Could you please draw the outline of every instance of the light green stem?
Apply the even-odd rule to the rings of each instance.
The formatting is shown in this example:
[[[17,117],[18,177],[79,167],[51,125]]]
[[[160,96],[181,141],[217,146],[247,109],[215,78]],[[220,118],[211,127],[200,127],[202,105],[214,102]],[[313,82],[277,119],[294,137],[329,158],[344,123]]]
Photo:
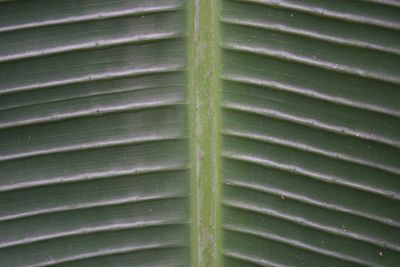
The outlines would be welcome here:
[[[221,266],[220,223],[220,138],[220,49],[219,45],[220,35],[220,5],[219,0],[191,0],[188,5],[188,19],[189,23],[188,42],[189,53],[188,66],[188,77],[191,141],[192,167],[192,216],[193,220],[192,233],[192,266],[205,267],[214,267]]]

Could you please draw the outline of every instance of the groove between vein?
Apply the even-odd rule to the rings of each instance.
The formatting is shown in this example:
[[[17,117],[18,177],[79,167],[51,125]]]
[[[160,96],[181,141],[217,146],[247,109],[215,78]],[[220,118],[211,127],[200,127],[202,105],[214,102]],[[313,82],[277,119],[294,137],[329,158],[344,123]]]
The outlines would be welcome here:
[[[246,262],[257,265],[257,266],[274,267],[290,267],[287,265],[279,264],[266,259],[261,258],[254,256],[250,256],[246,255],[226,249],[224,252],[224,256]]]
[[[47,149],[41,150],[31,151],[23,153],[16,154],[16,153],[10,155],[2,156],[0,154],[0,163],[3,162],[20,159],[46,155],[57,154],[61,153],[70,152],[82,151],[99,148],[116,147],[114,146],[130,145],[147,143],[152,142],[158,142],[172,140],[186,139],[183,135],[176,133],[175,134],[163,135],[149,135],[123,139],[116,139],[108,141],[98,141],[93,143],[73,144],[68,146],[60,147],[55,147]]]
[[[41,27],[65,24],[78,23],[86,21],[99,20],[113,18],[129,16],[147,15],[148,14],[177,10],[181,8],[179,5],[166,5],[164,6],[159,6],[145,7],[133,8],[124,10],[110,11],[106,11],[102,12],[70,17],[34,22],[32,22],[20,25],[13,25],[2,27],[0,27],[0,33],[22,30]]]
[[[30,188],[41,186],[59,184],[81,181],[94,180],[107,178],[118,177],[129,175],[153,173],[163,171],[184,170],[188,168],[182,164],[170,164],[168,165],[158,165],[152,166],[140,167],[129,169],[119,169],[109,170],[105,172],[89,172],[68,177],[53,177],[50,179],[34,181],[23,182],[19,183],[0,186],[0,193],[5,192]]]
[[[242,154],[241,156],[227,151],[223,152],[223,157],[229,159],[245,162],[262,166],[266,166],[271,168],[275,168],[289,173],[298,173],[305,176],[321,181],[340,185],[345,186],[359,190],[364,191],[383,196],[390,199],[400,200],[400,194],[397,192],[391,191],[370,186],[365,184],[361,184],[348,181],[340,177],[332,176],[321,173],[317,173],[294,165],[289,165],[277,162],[273,160],[269,159],[260,158],[253,156]]]
[[[225,74],[222,78],[223,80],[233,82],[249,85],[259,86],[292,93],[332,103],[346,106],[362,110],[365,110],[380,113],[398,118],[400,118],[400,110],[396,110],[392,109],[382,106],[370,103],[361,102],[356,100],[346,98],[327,94],[318,92],[311,89],[299,87],[291,84],[286,84],[265,78],[261,79],[239,74]]]
[[[349,162],[366,167],[373,168],[385,172],[397,175],[400,175],[400,171],[398,168],[384,165],[375,162],[354,157],[355,156],[348,155],[341,153],[337,153],[318,148],[304,143],[294,142],[287,139],[255,133],[250,133],[240,131],[232,130],[225,130],[223,135],[259,141],[266,143],[278,145],[309,153],[311,153],[333,159],[338,160]]]
[[[381,136],[358,130],[359,129],[352,129],[345,127],[341,127],[322,122],[307,118],[284,113],[279,111],[268,109],[270,108],[264,108],[252,106],[245,104],[225,100],[222,107],[227,109],[256,114],[272,118],[276,118],[287,121],[297,124],[302,124],[311,127],[324,130],[338,134],[351,136],[389,145],[395,148],[400,148],[400,141],[394,140]]]
[[[400,30],[400,24],[388,21],[383,20],[378,18],[363,16],[355,14],[348,13],[342,13],[319,7],[313,7],[301,4],[301,2],[283,0],[240,0],[240,1],[263,5],[274,6],[281,8],[299,11],[317,16],[327,17],[349,22],[374,26],[396,30]]]
[[[283,237],[277,235],[259,231],[254,230],[250,230],[245,228],[232,225],[227,225],[223,227],[226,230],[256,237],[281,243],[293,247],[316,253],[343,261],[349,262],[354,264],[354,263],[367,266],[375,266],[367,261],[361,259],[325,249],[319,248],[312,245],[309,245],[300,241]]]
[[[132,37],[115,38],[107,40],[108,39],[87,42],[56,47],[48,48],[44,50],[29,51],[24,53],[10,54],[0,56],[0,64],[2,63],[19,60],[24,60],[36,57],[49,56],[51,55],[64,53],[83,50],[106,48],[129,44],[140,44],[149,42],[153,42],[165,40],[171,40],[176,39],[182,37],[178,32],[162,32],[158,33],[153,33],[131,36]]]
[[[173,192],[164,192],[163,194],[144,196],[139,195],[139,196],[121,198],[116,200],[98,201],[87,203],[56,207],[46,209],[24,212],[10,215],[0,216],[0,222],[3,222],[15,220],[24,219],[37,216],[72,211],[83,210],[102,207],[108,207],[121,205],[125,204],[129,204],[147,202],[157,200],[162,200],[175,199],[179,198],[182,199],[188,196],[181,193]]]
[[[284,213],[280,211],[275,210],[246,203],[241,203],[241,201],[229,200],[224,200],[223,204],[224,206],[241,210],[245,210],[250,212],[257,213],[286,221],[302,226],[314,229],[331,234],[338,236],[344,237],[357,240],[381,247],[387,248],[396,251],[400,251],[400,247],[394,244],[389,243],[384,240],[380,240],[359,234],[348,231],[344,231],[343,229],[331,226],[326,225],[306,219],[305,218]]]
[[[250,46],[246,45],[231,43],[226,43],[222,45],[222,48],[229,50],[248,53],[257,55],[270,57],[279,59],[291,62],[295,62],[320,68],[350,75],[358,76],[364,78],[373,79],[379,81],[391,83],[398,85],[400,85],[400,78],[397,76],[389,75],[385,75],[382,73],[377,73],[352,66],[341,64],[335,63],[325,60],[320,60],[314,59],[297,54],[289,52],[282,50],[276,50],[268,48]]]
[[[354,209],[350,209],[337,204],[329,203],[325,203],[319,200],[313,199],[310,197],[288,191],[262,185],[237,181],[233,179],[229,179],[224,185],[237,187],[250,190],[264,193],[272,195],[290,199],[306,204],[313,206],[322,208],[334,211],[342,212],[351,215],[360,217],[380,223],[395,227],[400,228],[400,223],[397,222],[389,218],[385,218],[377,215],[371,214]]]
[[[26,267],[39,267],[52,266],[61,264],[74,262],[88,259],[119,254],[123,254],[147,250],[152,250],[166,248],[181,248],[185,245],[173,242],[168,242],[164,241],[162,245],[158,244],[146,245],[132,247],[128,247],[115,249],[106,249],[99,251],[90,253],[86,253],[81,255],[72,256],[57,260],[52,260],[47,262],[30,265]]]
[[[177,220],[155,220],[135,222],[130,223],[116,224],[104,226],[92,227],[81,228],[67,231],[54,233],[49,235],[32,237],[21,239],[13,242],[9,242],[0,244],[0,249],[9,248],[24,245],[30,245],[33,243],[44,241],[53,240],[66,237],[77,236],[99,233],[108,232],[112,232],[124,230],[129,230],[138,229],[157,226],[164,226],[175,225],[188,224],[184,222],[176,219]]]
[[[95,81],[99,81],[119,78],[139,76],[152,74],[171,73],[169,72],[183,71],[183,66],[179,64],[170,64],[168,65],[160,65],[153,67],[143,68],[139,68],[116,72],[106,72],[98,74],[87,75],[82,77],[77,77],[63,80],[40,83],[23,86],[12,88],[4,88],[0,90],[0,95],[14,93],[24,91],[36,90],[45,88],[63,86]]]
[[[176,97],[175,99],[167,99],[167,98],[159,100],[148,101],[144,103],[130,103],[122,105],[110,105],[107,107],[93,107],[89,109],[85,110],[79,110],[75,112],[63,113],[49,116],[45,117],[34,118],[25,120],[0,123],[0,130],[29,125],[39,124],[64,120],[74,118],[88,117],[93,116],[97,116],[105,114],[116,113],[127,111],[135,111],[151,109],[165,107],[177,106],[185,104],[180,98]]]
[[[334,44],[338,44],[356,47],[376,50],[379,51],[396,55],[400,55],[400,49],[393,47],[389,47],[367,42],[360,40],[354,39],[349,39],[342,37],[334,36],[327,34],[320,33],[284,25],[276,24],[265,24],[265,23],[248,20],[232,17],[227,17],[222,19],[222,22],[228,25],[237,26],[242,26],[255,28],[295,35],[295,36],[313,38],[311,39],[326,41]]]

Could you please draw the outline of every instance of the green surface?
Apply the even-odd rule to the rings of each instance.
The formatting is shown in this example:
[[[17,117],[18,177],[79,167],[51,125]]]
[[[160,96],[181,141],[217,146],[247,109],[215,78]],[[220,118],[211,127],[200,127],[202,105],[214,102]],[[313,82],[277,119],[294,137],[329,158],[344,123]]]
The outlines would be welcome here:
[[[188,144],[185,33],[185,22],[184,2],[175,0],[161,1],[48,1],[5,2],[0,4],[0,252],[0,267],[39,266],[188,266],[190,261],[190,178]]]
[[[250,1],[223,1],[222,28],[222,72],[223,196],[223,243],[226,266],[399,266],[400,262],[400,85],[400,11],[398,3],[375,4],[370,1]]]
[[[400,3],[396,0],[119,0],[115,1],[91,0],[30,0],[0,2],[0,267],[39,266],[191,266],[196,267],[305,266],[400,266]]]
[[[220,42],[219,1],[209,0],[195,0],[188,3],[188,49],[188,63],[189,69],[188,73],[189,105],[189,124],[191,145],[190,149],[191,153],[192,206],[192,265],[200,267],[221,266],[221,217],[220,194],[221,179],[220,160],[221,153],[220,136],[220,51],[219,46]]]

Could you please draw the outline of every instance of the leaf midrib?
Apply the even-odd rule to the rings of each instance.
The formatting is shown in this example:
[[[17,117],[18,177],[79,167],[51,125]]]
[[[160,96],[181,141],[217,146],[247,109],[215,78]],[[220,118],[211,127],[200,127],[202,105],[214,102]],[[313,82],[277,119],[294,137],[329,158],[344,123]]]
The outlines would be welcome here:
[[[192,215],[193,223],[191,235],[192,241],[192,266],[206,267],[221,266],[221,262],[220,205],[220,156],[221,152],[220,143],[220,51],[219,43],[220,37],[220,4],[218,0],[197,0],[188,2],[188,31],[189,35],[188,42],[188,84],[190,140],[192,194]]]

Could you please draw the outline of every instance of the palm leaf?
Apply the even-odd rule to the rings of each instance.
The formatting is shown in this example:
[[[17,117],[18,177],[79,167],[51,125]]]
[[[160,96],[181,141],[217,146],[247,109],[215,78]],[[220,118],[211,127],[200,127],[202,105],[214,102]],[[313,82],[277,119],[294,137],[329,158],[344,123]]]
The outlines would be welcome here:
[[[311,0],[201,0],[69,1],[33,0],[0,2],[0,266],[317,266],[397,266],[400,260],[400,3],[390,0],[343,0],[333,1]]]

